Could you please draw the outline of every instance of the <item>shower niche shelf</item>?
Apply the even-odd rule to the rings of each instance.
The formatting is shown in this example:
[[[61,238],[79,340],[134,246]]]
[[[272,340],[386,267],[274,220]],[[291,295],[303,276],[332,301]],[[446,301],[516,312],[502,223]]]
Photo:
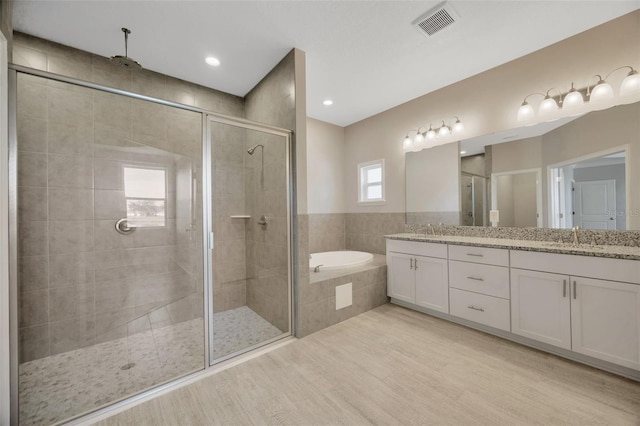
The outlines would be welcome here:
[[[249,219],[252,217],[249,215],[231,215],[230,217],[233,219]]]

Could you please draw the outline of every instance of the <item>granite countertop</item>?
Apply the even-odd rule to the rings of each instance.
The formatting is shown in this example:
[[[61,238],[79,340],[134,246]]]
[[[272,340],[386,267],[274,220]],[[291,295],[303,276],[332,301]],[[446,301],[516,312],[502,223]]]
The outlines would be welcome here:
[[[471,237],[465,236],[429,235],[410,233],[400,233],[402,234],[385,235],[387,239],[460,245],[495,248],[563,254],[588,256],[610,258],[636,260],[640,260],[640,247],[606,245],[576,244],[545,241],[507,239],[497,238]]]

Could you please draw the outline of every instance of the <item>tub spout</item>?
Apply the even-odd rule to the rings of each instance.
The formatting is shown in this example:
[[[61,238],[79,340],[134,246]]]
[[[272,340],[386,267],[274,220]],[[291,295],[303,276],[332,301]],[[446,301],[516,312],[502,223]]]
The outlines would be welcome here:
[[[320,264],[322,265],[318,265],[314,267],[314,272],[316,273],[320,272],[320,267],[325,265]]]

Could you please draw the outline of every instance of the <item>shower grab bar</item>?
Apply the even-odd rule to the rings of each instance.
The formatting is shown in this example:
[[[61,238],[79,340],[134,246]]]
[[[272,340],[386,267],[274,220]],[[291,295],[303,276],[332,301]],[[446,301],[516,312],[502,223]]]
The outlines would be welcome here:
[[[135,227],[131,227],[127,225],[128,221],[127,218],[120,218],[115,224],[115,230],[119,233],[125,235],[131,234],[134,230],[135,232]]]

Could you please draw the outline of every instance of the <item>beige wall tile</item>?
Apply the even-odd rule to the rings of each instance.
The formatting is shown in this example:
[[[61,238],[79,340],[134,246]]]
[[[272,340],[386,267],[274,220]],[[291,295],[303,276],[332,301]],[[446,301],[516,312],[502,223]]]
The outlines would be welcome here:
[[[94,251],[94,236],[93,221],[89,220],[66,220],[64,221],[51,221],[49,224],[49,249],[52,254],[67,254],[72,253]]]
[[[80,188],[50,188],[48,192],[49,194],[49,216],[50,220],[88,220],[93,219],[93,215],[94,211],[93,204],[94,191],[90,189]]]
[[[49,246],[48,242],[49,236],[48,222],[44,221],[26,221],[18,224],[18,234],[20,237],[18,244],[18,252],[19,256],[30,256],[47,255],[49,252]]]
[[[50,187],[93,188],[93,159],[90,157],[72,157],[56,155],[48,155],[49,162],[48,167],[48,183]]]
[[[51,340],[50,346],[52,355],[92,345],[96,343],[96,324],[92,317],[81,317],[52,322],[50,326]]]
[[[75,285],[70,287],[64,287],[51,289],[49,293],[50,303],[50,321],[55,321],[77,317],[87,317],[93,315],[95,311],[94,298],[94,285],[91,283]]]
[[[28,327],[43,324],[49,322],[49,297],[48,290],[40,290],[36,291],[19,293],[19,327]]]
[[[95,189],[116,190],[124,191],[123,180],[123,170],[122,168],[123,164],[119,161],[117,161],[99,158],[94,158],[94,185]]]
[[[92,61],[91,54],[75,49],[55,43],[50,43],[49,47],[47,51],[48,57],[48,71],[54,73],[76,78],[87,81],[92,81]]]
[[[48,219],[47,206],[47,189],[43,187],[24,187],[19,189],[18,200],[18,222],[35,221],[45,221]]]
[[[49,286],[49,260],[48,256],[31,256],[27,257],[20,257],[18,260],[18,290],[21,292],[26,292],[47,289]]]
[[[17,120],[18,151],[40,152],[43,153],[47,152],[47,121],[28,115],[18,115]]]
[[[66,254],[62,255],[57,253],[50,256],[49,277],[49,284],[51,288],[67,287],[77,285],[91,283],[94,281],[94,252]]]
[[[20,152],[18,155],[18,186],[23,187],[31,186],[42,187],[47,187],[47,175],[48,159],[46,154],[25,152]]]
[[[47,104],[48,120],[54,122],[87,126],[91,126],[93,117],[92,92],[88,89],[79,90],[75,88],[71,90],[69,85],[65,85],[64,88],[52,87],[47,87]]]
[[[49,121],[47,129],[47,139],[49,153],[71,156],[91,156],[93,151],[93,126],[82,123],[64,123]]]
[[[17,117],[29,117],[46,120],[48,116],[47,102],[48,96],[47,88],[44,84],[44,80],[37,82],[27,78],[20,77],[18,80],[18,92],[19,102],[17,102]]]
[[[99,190],[94,190],[95,196],[95,213],[94,215],[95,219],[108,219],[116,221],[117,220],[126,217],[126,207],[124,191],[118,190]]]
[[[19,331],[19,362],[22,363],[45,357],[50,355],[49,346],[50,339],[49,330],[49,324],[48,324],[25,328],[21,328]]]

